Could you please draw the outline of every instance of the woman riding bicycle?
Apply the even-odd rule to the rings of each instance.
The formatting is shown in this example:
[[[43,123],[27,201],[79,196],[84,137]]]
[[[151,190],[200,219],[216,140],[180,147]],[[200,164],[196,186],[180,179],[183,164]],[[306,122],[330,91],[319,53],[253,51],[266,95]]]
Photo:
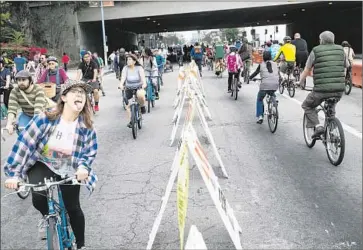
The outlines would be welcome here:
[[[34,184],[38,184],[43,181],[52,177],[59,180],[65,176],[76,176],[79,181],[87,181],[87,185],[90,191],[94,189],[97,178],[92,169],[92,165],[97,153],[97,139],[93,124],[91,117],[91,110],[89,100],[86,95],[87,91],[91,91],[89,85],[70,82],[62,86],[63,90],[57,106],[56,110],[50,113],[46,112],[35,116],[20,135],[15,143],[4,167],[5,174],[8,178],[5,182],[5,188],[16,189],[21,179],[28,177],[29,183]],[[80,189],[80,185],[65,185],[60,187],[62,192],[65,207],[68,213],[70,219],[70,223],[76,239],[77,249],[82,249],[85,245],[85,220],[83,212],[81,208],[79,199]],[[48,205],[45,191],[38,192],[32,191],[32,202],[34,207],[44,216],[48,213]],[[44,228],[40,228],[40,235],[44,240],[45,236]]]
[[[237,78],[238,82],[238,87],[242,87],[241,86],[239,79],[240,71],[243,65],[242,62],[241,57],[235,52],[237,52],[237,48],[234,46],[230,46],[230,52],[226,57],[227,66],[228,70],[228,93],[230,93],[231,92],[232,78]]]
[[[260,73],[261,77],[261,82],[257,96],[256,107],[256,111],[257,123],[261,124],[263,121],[263,115],[264,111],[263,102],[264,97],[268,94],[275,97],[275,92],[278,88],[279,84],[279,79],[278,68],[277,63],[273,62],[270,51],[264,51],[263,56],[263,62],[259,65],[254,73],[250,77],[252,80],[256,75]]]
[[[129,106],[129,100],[132,99],[134,90],[137,89],[136,95],[139,103],[140,103],[142,115],[146,113],[145,102],[145,88],[147,87],[144,70],[138,61],[136,55],[131,54],[127,54],[126,57],[127,62],[127,66],[123,68],[121,75],[120,89],[124,89],[126,87],[125,93],[125,97],[127,101],[127,113],[128,119],[130,122],[126,125],[131,129],[131,114]]]
[[[158,71],[156,59],[153,54],[153,53],[150,48],[145,48],[145,50],[142,56],[139,60],[140,64],[143,66],[145,75],[147,79],[150,76],[152,76],[152,83],[154,87],[155,91],[155,95],[157,100],[159,99],[159,96],[157,84]]]

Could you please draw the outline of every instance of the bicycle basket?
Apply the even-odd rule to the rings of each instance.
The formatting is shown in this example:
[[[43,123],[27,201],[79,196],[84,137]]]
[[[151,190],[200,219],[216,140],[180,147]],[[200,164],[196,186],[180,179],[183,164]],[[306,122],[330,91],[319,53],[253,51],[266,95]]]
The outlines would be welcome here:
[[[41,83],[39,84],[43,89],[46,96],[46,97],[50,98],[54,98],[52,97],[56,96],[56,84],[54,83],[47,82],[49,83]]]

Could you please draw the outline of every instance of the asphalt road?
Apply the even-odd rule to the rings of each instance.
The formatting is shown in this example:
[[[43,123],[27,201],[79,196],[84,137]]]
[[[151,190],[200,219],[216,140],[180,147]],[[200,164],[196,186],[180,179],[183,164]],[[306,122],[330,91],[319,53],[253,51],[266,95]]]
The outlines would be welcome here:
[[[227,78],[218,79],[205,69],[203,79],[207,100],[213,119],[208,123],[230,178],[218,180],[242,228],[241,241],[244,249],[362,249],[362,105],[362,90],[354,88],[350,96],[344,96],[337,108],[337,115],[346,126],[346,153],[343,163],[337,168],[329,163],[324,147],[319,141],[313,149],[306,148],[302,132],[302,121],[303,113],[299,103],[303,101],[308,92],[298,90],[295,98],[278,95],[280,118],[276,134],[270,134],[266,120],[261,126],[255,123],[255,104],[258,87],[256,83],[244,84],[236,102],[227,93]],[[169,137],[172,129],[171,120],[174,112],[172,105],[175,95],[177,72],[165,74],[161,97],[151,114],[144,115],[144,126],[136,140],[132,139],[131,130],[127,128],[126,114],[122,107],[114,74],[105,77],[105,88],[107,96],[100,100],[100,112],[94,117],[98,133],[99,151],[94,167],[100,179],[93,196],[88,197],[85,189],[82,194],[82,205],[86,218],[86,244],[92,249],[145,249],[153,223],[160,207],[161,201],[170,173],[175,147],[169,147]],[[208,249],[235,249],[214,206],[197,168],[193,165],[190,174],[189,202],[186,229],[186,236],[191,225],[195,224],[203,235]],[[1,199],[1,249],[40,249],[45,247],[45,242],[36,240],[39,214],[31,205],[31,197],[22,201],[15,195]],[[175,185],[154,244],[154,249],[179,249],[176,201]],[[194,123],[209,159],[218,176],[221,171],[197,119]],[[4,162],[14,140],[14,135],[1,144],[1,162]],[[2,197],[9,191],[1,188]],[[4,177],[2,173],[1,184],[3,188]]]

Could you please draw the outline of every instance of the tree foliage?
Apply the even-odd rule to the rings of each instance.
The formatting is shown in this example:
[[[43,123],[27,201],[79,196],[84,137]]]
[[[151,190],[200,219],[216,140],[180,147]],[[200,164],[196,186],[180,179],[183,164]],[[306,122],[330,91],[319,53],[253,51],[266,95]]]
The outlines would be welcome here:
[[[236,41],[238,39],[239,35],[239,29],[237,28],[228,28],[224,29],[221,29],[223,39],[227,39],[228,42],[231,42],[232,39],[232,42]]]

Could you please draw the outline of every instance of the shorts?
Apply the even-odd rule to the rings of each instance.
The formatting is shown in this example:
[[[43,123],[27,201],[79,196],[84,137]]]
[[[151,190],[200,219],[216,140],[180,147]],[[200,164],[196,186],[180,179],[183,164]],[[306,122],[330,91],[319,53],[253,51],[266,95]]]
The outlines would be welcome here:
[[[303,69],[305,68],[306,62],[308,58],[308,52],[297,52],[296,55],[296,65]]]
[[[126,101],[130,100],[133,96],[133,91],[136,89],[130,89],[126,88],[125,91],[125,93]]]
[[[97,90],[95,89],[99,90],[100,88],[100,82],[99,81],[93,82],[86,83],[91,86],[93,90]],[[82,79],[82,81],[86,82],[90,81],[87,79]]]

